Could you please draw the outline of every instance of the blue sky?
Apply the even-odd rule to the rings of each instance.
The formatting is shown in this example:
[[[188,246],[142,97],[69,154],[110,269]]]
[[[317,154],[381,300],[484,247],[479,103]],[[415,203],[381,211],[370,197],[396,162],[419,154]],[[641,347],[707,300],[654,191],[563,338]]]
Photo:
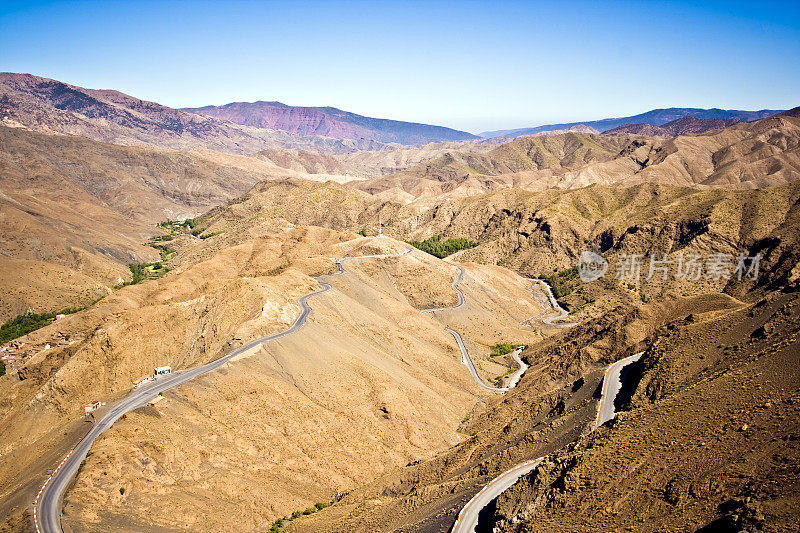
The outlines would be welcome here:
[[[329,105],[366,115],[445,125],[474,132],[634,114],[658,107],[785,108],[800,105],[800,2],[516,2],[497,0],[489,2],[55,2],[0,2],[0,71],[27,72],[91,88],[110,88],[175,107],[221,104],[233,101],[275,100],[294,105]]]

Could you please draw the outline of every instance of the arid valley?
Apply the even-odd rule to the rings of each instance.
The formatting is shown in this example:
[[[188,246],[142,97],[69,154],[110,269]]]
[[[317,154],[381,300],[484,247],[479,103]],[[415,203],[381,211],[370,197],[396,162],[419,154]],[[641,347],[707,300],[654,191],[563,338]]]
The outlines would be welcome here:
[[[48,533],[168,531],[239,532],[659,532],[796,531],[800,512],[800,107],[773,104],[765,87],[757,110],[665,106],[613,118],[613,111],[502,130],[475,131],[359,114],[328,106],[297,106],[257,99],[208,105],[188,97],[182,106],[165,105],[120,90],[93,89],[35,74],[2,72],[0,87],[0,531]]]

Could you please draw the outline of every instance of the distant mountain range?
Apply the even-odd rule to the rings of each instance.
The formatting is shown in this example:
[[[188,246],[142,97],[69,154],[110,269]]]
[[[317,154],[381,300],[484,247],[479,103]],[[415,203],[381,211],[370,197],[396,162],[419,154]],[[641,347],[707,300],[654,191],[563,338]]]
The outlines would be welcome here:
[[[420,145],[432,142],[471,140],[480,138],[470,133],[439,126],[367,117],[330,107],[307,107],[289,106],[279,102],[256,101],[258,102],[235,102],[220,106],[208,106],[197,108],[183,108],[184,111],[228,121],[245,126],[274,130],[280,130],[306,136],[321,136],[342,139],[369,139],[387,143],[397,143],[409,145]]]
[[[700,119],[690,115],[665,124],[662,126],[657,126],[650,124],[628,124],[603,132],[607,135],[622,134],[633,134],[647,136],[668,137],[672,137],[689,134],[700,134],[708,131],[726,128],[742,121],[734,118],[728,119]]]
[[[442,197],[464,197],[513,188],[536,190],[578,188],[596,184],[608,185],[653,182],[686,187],[760,188],[782,185],[798,179],[800,144],[800,107],[749,123],[735,120],[682,118],[662,126],[640,125],[620,128],[619,135],[568,132],[556,135],[527,135],[499,145],[494,149],[481,153],[471,152],[468,145],[461,151],[453,150],[395,173],[353,183],[353,187],[388,200],[411,202],[425,199],[440,203]],[[650,128],[659,130],[645,132],[643,138],[632,138],[624,133],[637,133]],[[685,133],[702,133],[706,135],[689,135],[676,142],[671,137]]]
[[[627,117],[485,132],[479,137],[466,132],[440,126],[368,117],[330,107],[301,107],[266,101],[229,103],[221,106],[175,109],[153,102],[145,101],[114,90],[92,90],[28,74],[0,73],[0,123],[13,127],[22,127],[43,133],[78,135],[99,141],[125,145],[148,145],[178,150],[209,149],[230,153],[250,155],[269,149],[299,149],[325,153],[348,153],[386,148],[387,143],[415,146],[441,142],[496,143],[528,135],[551,135],[569,132],[593,133],[597,132],[638,134],[648,136],[674,136],[723,128],[740,121],[749,122],[777,114],[780,110],[751,111],[689,108],[658,109]]]
[[[99,141],[125,145],[149,145],[185,151],[204,148],[225,152],[249,155],[270,148],[304,149],[330,153],[340,153],[383,148],[386,142],[415,145],[432,142],[479,139],[475,135],[442,127],[365,117],[332,108],[309,108],[291,107],[277,103],[231,104],[227,106],[201,108],[196,112],[171,108],[154,102],[145,101],[117,91],[88,89],[28,74],[0,73],[0,123],[13,127],[22,127],[43,133],[78,135]]]
[[[734,119],[748,122],[768,117],[780,113],[784,110],[763,110],[753,111],[691,108],[668,108],[653,110],[633,116],[616,118],[608,118],[595,121],[586,121],[545,125],[535,127],[505,130],[488,131],[479,134],[483,138],[502,137],[507,137],[511,138],[554,130],[565,130],[574,126],[583,125],[593,128],[601,132],[605,132],[629,124],[649,124],[657,127],[687,116],[692,116],[699,119]]]

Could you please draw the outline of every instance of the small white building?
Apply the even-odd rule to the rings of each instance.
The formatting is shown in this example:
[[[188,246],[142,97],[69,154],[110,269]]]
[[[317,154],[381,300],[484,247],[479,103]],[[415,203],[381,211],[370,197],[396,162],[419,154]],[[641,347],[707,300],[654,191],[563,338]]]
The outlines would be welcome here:
[[[85,414],[88,415],[99,408],[100,407],[105,405],[105,402],[98,402],[100,401],[85,406]]]
[[[155,370],[154,374],[158,376],[159,375],[163,375],[170,374],[171,372],[171,367],[169,366],[162,366],[160,367],[156,367]]]

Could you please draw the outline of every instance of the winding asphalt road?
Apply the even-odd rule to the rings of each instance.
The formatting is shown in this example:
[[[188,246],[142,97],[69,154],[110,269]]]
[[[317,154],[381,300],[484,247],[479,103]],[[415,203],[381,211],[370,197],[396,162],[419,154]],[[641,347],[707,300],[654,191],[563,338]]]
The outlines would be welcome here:
[[[474,533],[478,525],[480,512],[496,498],[506,490],[512,486],[523,476],[535,469],[544,458],[539,458],[518,464],[495,478],[488,484],[465,505],[460,512],[452,529],[452,533]],[[616,416],[614,402],[622,387],[621,376],[622,369],[629,364],[639,359],[644,352],[640,352],[609,365],[605,372],[601,398],[598,404],[597,415],[592,431]],[[548,290],[549,295],[554,306],[562,312],[562,316],[551,319],[565,318],[566,312],[556,302],[546,283],[541,282]],[[574,324],[551,324],[562,327]]]
[[[481,511],[503,492],[512,486],[522,477],[538,466],[543,459],[542,457],[533,460],[518,464],[495,478],[468,502],[459,514],[452,530],[453,533],[474,533],[479,522],[479,515]]]
[[[456,341],[462,355],[462,363],[466,365],[477,384],[483,388],[490,391],[499,393],[506,392],[515,386],[529,366],[520,359],[519,356],[525,346],[515,349],[512,353],[512,357],[519,366],[518,370],[512,375],[508,386],[500,388],[491,387],[485,384],[479,377],[472,361],[464,345],[462,337],[455,331],[447,327],[446,330],[452,334]]]
[[[623,368],[632,363],[639,360],[644,352],[640,352],[615,362],[607,367],[604,377],[601,399],[598,405],[597,413],[594,427],[597,428],[614,418],[616,414],[615,409],[615,400],[622,387],[621,373]]]
[[[512,374],[508,386],[500,388],[491,387],[485,384],[478,375],[473,362],[470,357],[460,334],[448,327],[444,328],[454,337],[458,346],[462,356],[461,361],[467,367],[476,383],[481,387],[487,390],[499,393],[506,392],[515,386],[529,366],[520,359],[519,355],[524,348],[524,346],[517,349],[512,353],[512,357],[519,366],[518,370]],[[420,311],[423,313],[429,313],[456,309],[460,307],[466,302],[463,294],[458,287],[463,278],[465,271],[460,265],[453,265],[459,270],[456,279],[451,284],[457,295],[458,300],[455,306],[427,309]]]
[[[517,465],[496,477],[477,494],[462,508],[452,529],[452,533],[474,533],[478,525],[480,512],[496,498],[506,490],[512,486],[523,476],[530,472],[538,466],[544,458],[540,457]],[[640,358],[643,352],[640,352],[609,365],[606,370],[603,383],[602,394],[598,407],[596,420],[592,429],[593,431],[616,416],[614,402],[622,387],[620,376],[624,367]]]
[[[314,278],[322,288],[299,298],[298,302],[301,307],[301,313],[292,325],[282,332],[257,339],[235,350],[216,360],[201,366],[176,372],[161,377],[134,390],[113,405],[103,417],[95,423],[87,434],[68,454],[47,480],[36,496],[33,513],[35,532],[61,533],[61,501],[64,493],[85,458],[95,439],[123,415],[145,405],[163,392],[219,368],[233,358],[261,344],[292,334],[304,325],[311,311],[307,302],[310,298],[330,290],[331,286],[320,280],[344,274],[343,262],[357,259],[400,257],[413,251],[409,248],[403,253],[391,255],[370,255],[341,258],[336,262],[337,273],[319,276]],[[461,305],[463,298],[459,292]]]
[[[577,325],[575,323],[554,323],[554,321],[563,319],[568,316],[568,312],[563,308],[560,305],[554,296],[550,285],[542,280],[537,280],[546,292],[550,303],[554,310],[558,311],[559,315],[558,316],[541,319],[545,324],[553,326],[562,326],[564,327]]]
[[[321,280],[345,274],[343,262],[359,259],[399,257],[413,252],[411,247],[404,252],[392,255],[373,255],[346,257],[336,261],[337,273],[314,277],[322,289],[301,296],[298,301],[302,312],[292,325],[282,332],[257,339],[235,350],[216,360],[201,366],[176,372],[159,378],[136,389],[114,404],[99,421],[95,423],[87,434],[67,455],[39,491],[34,502],[34,524],[36,532],[61,533],[61,501],[66,490],[86,456],[95,439],[125,414],[145,405],[164,392],[218,368],[237,356],[259,345],[291,334],[304,326],[311,310],[307,302],[310,298],[330,290],[331,286]],[[461,512],[471,517],[474,509],[476,525],[477,515],[484,506],[538,464],[538,460],[516,466],[496,479],[481,491]],[[486,386],[478,376],[473,363],[459,334],[450,328],[445,328],[454,336],[462,355],[462,363],[466,365],[475,380],[481,387],[494,392],[505,392],[515,387],[528,367],[519,357],[524,347],[517,348],[511,355],[520,368],[511,376],[508,387],[496,388]],[[462,281],[465,270],[461,266],[455,265],[459,272],[452,286],[458,298],[455,306],[427,309],[421,313],[458,309],[466,300],[457,285]],[[552,320],[565,317],[567,312],[559,307],[545,283],[554,306],[564,314]],[[480,506],[476,498],[481,497],[481,501],[491,494],[496,494]],[[562,326],[566,324],[552,324]]]
[[[465,299],[462,293],[458,287],[458,285],[462,280],[465,272],[462,266],[457,265],[453,265],[458,269],[458,273],[456,279],[451,284],[452,288],[454,289],[457,294],[458,300],[456,305],[448,307],[426,309],[421,311],[423,313],[430,313],[438,311],[442,311],[455,309],[461,307],[465,303]]]

